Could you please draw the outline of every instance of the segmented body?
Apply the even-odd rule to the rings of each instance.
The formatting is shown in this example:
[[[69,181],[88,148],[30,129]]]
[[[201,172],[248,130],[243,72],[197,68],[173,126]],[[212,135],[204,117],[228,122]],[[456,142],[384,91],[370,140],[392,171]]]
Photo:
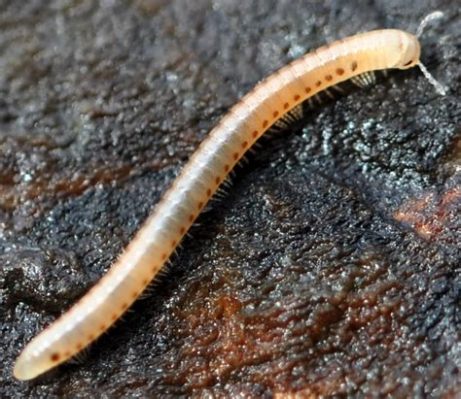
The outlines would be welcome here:
[[[161,270],[197,217],[232,169],[250,147],[276,122],[297,105],[325,89],[365,72],[393,68],[405,69],[418,64],[420,50],[418,40],[412,35],[402,31],[389,29],[369,32],[346,38],[307,54],[284,67],[264,80],[238,102],[221,120],[192,156],[180,174],[121,256],[95,286],[67,312],[28,344],[18,359],[13,372],[18,379],[31,379],[75,355],[108,329],[131,305]]]

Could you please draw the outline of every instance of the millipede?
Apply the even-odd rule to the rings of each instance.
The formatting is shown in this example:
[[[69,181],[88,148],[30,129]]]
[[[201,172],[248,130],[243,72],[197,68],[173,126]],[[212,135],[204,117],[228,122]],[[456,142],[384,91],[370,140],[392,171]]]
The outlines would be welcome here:
[[[439,11],[425,17],[416,35],[397,29],[383,29],[358,34],[335,42],[308,53],[280,69],[259,83],[233,107],[229,111],[211,131],[208,136],[200,145],[126,249],[105,275],[72,307],[28,344],[17,359],[13,373],[18,380],[32,379],[76,355],[113,325],[140,295],[164,266],[198,216],[242,157],[264,133],[301,103],[330,87],[373,71],[392,69],[407,69],[418,66],[440,94],[444,94],[446,89],[432,77],[420,61],[420,44],[418,38],[427,22],[442,15]]]

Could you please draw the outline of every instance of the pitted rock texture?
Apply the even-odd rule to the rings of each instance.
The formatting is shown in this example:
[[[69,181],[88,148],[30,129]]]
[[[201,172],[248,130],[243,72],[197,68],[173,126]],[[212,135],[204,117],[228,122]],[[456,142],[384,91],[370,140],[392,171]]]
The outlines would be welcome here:
[[[176,397],[455,397],[461,394],[461,271],[461,154],[460,56],[461,30],[459,8],[453,0],[406,2],[390,0],[337,2],[200,0],[194,1],[137,0],[128,2],[33,1],[21,2],[2,0],[0,4],[0,331],[0,394],[1,398]],[[29,383],[15,381],[11,373],[14,360],[26,343],[82,295],[110,266],[206,134],[233,103],[263,77],[302,54],[333,39],[376,28],[392,27],[415,31],[420,20],[435,8],[445,11],[445,20],[430,27],[423,36],[423,60],[434,75],[450,87],[448,95],[441,98],[418,70],[395,71],[365,90],[356,89],[307,113],[297,125],[266,140],[236,173],[227,195],[209,206],[164,274],[118,324],[94,344],[81,362],[69,363]]]

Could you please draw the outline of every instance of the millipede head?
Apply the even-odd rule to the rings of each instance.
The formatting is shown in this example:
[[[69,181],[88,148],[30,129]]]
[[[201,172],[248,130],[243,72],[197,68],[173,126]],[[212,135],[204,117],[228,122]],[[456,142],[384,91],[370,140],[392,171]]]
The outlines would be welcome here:
[[[402,50],[401,52],[401,56],[397,63],[395,67],[399,69],[406,69],[411,68],[417,65],[420,61],[421,47],[419,41],[417,37],[409,33],[405,33],[400,34],[400,42],[399,44]]]

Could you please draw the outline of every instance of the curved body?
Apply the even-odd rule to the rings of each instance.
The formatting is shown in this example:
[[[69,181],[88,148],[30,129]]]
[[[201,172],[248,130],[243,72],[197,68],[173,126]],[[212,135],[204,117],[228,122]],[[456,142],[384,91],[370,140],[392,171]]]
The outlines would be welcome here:
[[[109,328],[139,296],[161,269],[207,203],[238,161],[262,134],[294,107],[320,91],[365,72],[393,68],[407,69],[419,63],[420,46],[414,35],[402,31],[388,29],[369,32],[346,38],[307,54],[282,68],[261,82],[235,105],[221,120],[192,156],[187,164],[120,257],[95,286],[68,311],[29,343],[18,358],[14,370],[15,377],[22,380],[33,378],[74,356]]]

